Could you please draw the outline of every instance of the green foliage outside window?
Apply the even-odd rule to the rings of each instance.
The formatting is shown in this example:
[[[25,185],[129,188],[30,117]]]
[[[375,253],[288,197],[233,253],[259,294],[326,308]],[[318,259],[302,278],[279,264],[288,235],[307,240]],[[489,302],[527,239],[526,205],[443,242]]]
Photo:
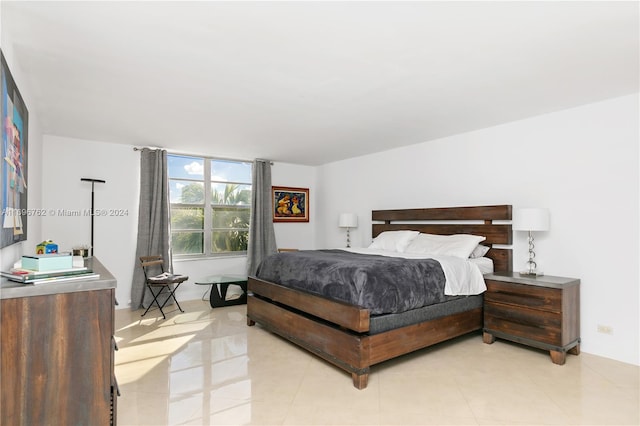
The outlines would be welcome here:
[[[200,207],[192,207],[173,204],[171,210],[172,244],[173,253],[177,255],[182,254],[203,254],[204,243],[203,239],[204,209]]]

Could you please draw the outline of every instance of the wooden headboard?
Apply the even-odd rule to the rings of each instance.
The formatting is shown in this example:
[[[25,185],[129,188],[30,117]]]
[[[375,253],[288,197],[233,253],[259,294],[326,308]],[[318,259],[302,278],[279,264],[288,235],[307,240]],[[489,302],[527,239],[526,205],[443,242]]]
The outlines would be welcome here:
[[[512,245],[512,224],[497,224],[493,221],[510,221],[512,217],[512,205],[496,205],[494,206],[481,206],[388,210],[372,210],[372,221],[385,223],[372,223],[372,236],[375,237],[384,231],[403,230],[413,230],[425,233],[445,235],[458,234],[469,234],[485,236],[487,240],[481,243],[492,247],[486,255],[494,261],[494,271],[511,271],[513,264],[513,256],[511,248],[494,248],[493,244],[504,245]]]

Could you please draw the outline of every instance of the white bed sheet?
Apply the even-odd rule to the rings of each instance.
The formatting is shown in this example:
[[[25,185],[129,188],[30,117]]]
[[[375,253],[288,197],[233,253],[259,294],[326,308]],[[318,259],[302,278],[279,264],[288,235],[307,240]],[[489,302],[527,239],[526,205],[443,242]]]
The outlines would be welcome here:
[[[445,295],[455,296],[464,295],[475,295],[483,293],[486,289],[484,278],[479,265],[484,263],[483,267],[486,267],[486,261],[477,261],[481,259],[463,259],[451,256],[405,253],[398,252],[364,248],[342,248],[342,250],[363,254],[379,255],[391,257],[398,257],[410,259],[433,259],[438,261],[441,265],[443,269],[445,277]],[[493,269],[493,264],[491,261],[491,269]]]
[[[477,265],[483,275],[484,274],[493,273],[494,271],[494,267],[493,260],[490,258],[486,257],[482,257],[480,258],[473,258],[467,259],[473,264]]]

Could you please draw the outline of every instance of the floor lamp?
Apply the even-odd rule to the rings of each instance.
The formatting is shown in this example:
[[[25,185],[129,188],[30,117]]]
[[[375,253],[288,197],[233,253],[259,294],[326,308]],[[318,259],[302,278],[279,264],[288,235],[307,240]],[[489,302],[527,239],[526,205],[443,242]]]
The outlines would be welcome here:
[[[93,257],[94,241],[94,187],[95,183],[104,183],[107,181],[97,179],[85,178],[81,178],[81,181],[91,182],[91,230],[90,253],[90,257]]]

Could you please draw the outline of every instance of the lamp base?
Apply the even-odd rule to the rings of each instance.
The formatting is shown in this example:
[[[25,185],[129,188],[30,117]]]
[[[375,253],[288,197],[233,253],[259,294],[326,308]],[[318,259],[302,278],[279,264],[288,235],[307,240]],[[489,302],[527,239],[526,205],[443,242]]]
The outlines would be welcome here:
[[[520,272],[520,276],[528,276],[535,277],[545,275],[537,268],[538,264],[534,261],[535,255],[533,249],[532,238],[530,238],[529,260],[526,263],[526,269]]]
[[[542,276],[545,274],[541,271],[530,271],[526,270],[519,272],[520,277],[521,276],[527,277],[537,277]]]

